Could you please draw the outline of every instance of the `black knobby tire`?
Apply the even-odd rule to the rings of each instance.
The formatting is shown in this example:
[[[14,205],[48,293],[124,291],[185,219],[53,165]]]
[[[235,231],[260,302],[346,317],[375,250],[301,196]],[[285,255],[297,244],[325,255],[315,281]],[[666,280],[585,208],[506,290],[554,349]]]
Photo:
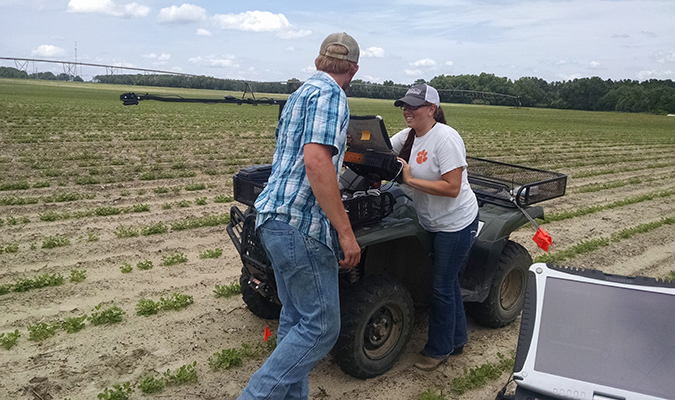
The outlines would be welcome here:
[[[240,282],[242,298],[250,311],[257,316],[264,319],[278,319],[281,311],[281,305],[278,304],[265,297],[259,293],[252,287],[248,284],[250,275],[246,270],[242,270],[242,274],[240,278]]]
[[[523,246],[513,241],[508,241],[503,249],[497,264],[497,268],[487,299],[481,303],[466,303],[466,309],[470,316],[480,324],[490,328],[500,328],[513,322],[518,316],[522,310],[524,301],[528,270],[532,262],[531,256]]]
[[[391,368],[403,352],[411,335],[414,316],[413,301],[407,289],[395,279],[385,275],[366,276],[341,292],[341,332],[332,353],[337,364],[347,374],[362,379],[378,376]]]

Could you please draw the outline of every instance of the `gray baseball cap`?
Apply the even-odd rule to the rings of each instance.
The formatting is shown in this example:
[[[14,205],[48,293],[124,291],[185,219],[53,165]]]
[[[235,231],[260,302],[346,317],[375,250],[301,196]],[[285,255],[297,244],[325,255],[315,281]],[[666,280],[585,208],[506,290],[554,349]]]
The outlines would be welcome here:
[[[440,98],[436,89],[426,84],[418,84],[410,87],[404,97],[395,101],[394,105],[398,107],[402,106],[404,103],[413,106],[419,106],[427,102],[440,106]]]
[[[326,38],[321,45],[319,54],[334,58],[346,60],[351,62],[358,63],[360,52],[358,44],[353,37],[344,32],[342,33],[333,33]],[[348,51],[346,55],[333,53],[327,51],[328,46],[333,44],[338,44],[344,46]]]

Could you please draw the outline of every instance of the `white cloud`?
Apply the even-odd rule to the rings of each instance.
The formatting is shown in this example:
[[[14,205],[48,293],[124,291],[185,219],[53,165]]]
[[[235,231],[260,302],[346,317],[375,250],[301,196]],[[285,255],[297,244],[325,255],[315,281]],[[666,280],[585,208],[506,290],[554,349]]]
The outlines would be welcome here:
[[[204,58],[200,56],[191,58],[189,60],[190,62],[199,66],[213,67],[218,68],[236,68],[240,66],[235,63],[233,56],[227,56],[227,57],[211,55]]]
[[[148,53],[150,54],[142,55],[143,58],[146,58],[161,61],[168,61],[171,57],[171,55],[166,53],[162,53],[162,54],[158,56],[157,54],[153,53]]]
[[[117,5],[113,0],[69,0],[67,12],[80,13],[99,13],[126,18],[146,16],[150,11],[150,8],[135,2],[124,5]]]
[[[251,11],[238,14],[216,14],[213,18],[221,28],[226,29],[261,32],[264,31],[278,31],[288,29],[291,25],[283,14],[272,14],[271,12]]]
[[[422,72],[419,70],[412,70],[406,69],[405,72],[406,75],[409,76],[415,76],[417,77],[422,75]]]
[[[291,46],[290,46],[286,48],[285,47],[284,51],[289,52],[293,52],[295,51],[295,47]]]
[[[453,66],[454,64],[454,62],[452,61],[448,61],[444,63],[446,66]]]
[[[423,59],[410,63],[410,65],[416,67],[420,68],[420,67],[424,68],[428,68],[435,67],[437,64],[434,60],[426,58],[427,59]]]
[[[199,36],[212,36],[212,33],[209,31],[205,29],[199,28],[196,33]]]
[[[300,38],[308,36],[312,34],[312,31],[308,30],[299,30],[294,27],[291,26],[291,28],[277,32],[277,36],[283,39],[289,39]]]
[[[370,75],[366,75],[360,78],[361,79],[367,82],[376,83],[380,83],[382,82],[381,78],[374,77]]]
[[[675,63],[675,52],[673,51],[659,51],[652,56],[652,58],[656,60],[656,62],[661,64],[664,63]]]
[[[283,39],[289,39],[309,36],[313,31],[299,29],[290,24],[286,17],[282,14],[276,14],[266,11],[247,11],[247,12],[236,14],[217,14],[212,17],[219,27],[223,29],[260,32],[277,32],[277,36]]]
[[[170,7],[161,9],[157,19],[160,24],[185,24],[203,21],[207,18],[206,11],[204,8],[191,4],[185,3],[178,7],[174,5]]]
[[[591,61],[589,64],[589,67],[592,69],[598,69],[596,68],[600,67],[600,63],[595,61]]]
[[[375,47],[370,47],[360,53],[363,58],[383,58],[385,52],[383,48]]]
[[[67,55],[67,52],[63,49],[59,47],[51,45],[40,45],[38,48],[32,51],[32,56],[45,57],[63,57]]]

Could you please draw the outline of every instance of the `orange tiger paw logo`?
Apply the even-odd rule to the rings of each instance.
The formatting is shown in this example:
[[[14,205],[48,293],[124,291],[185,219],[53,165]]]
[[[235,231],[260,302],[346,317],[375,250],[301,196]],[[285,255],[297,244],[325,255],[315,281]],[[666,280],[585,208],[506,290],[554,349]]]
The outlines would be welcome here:
[[[428,159],[426,150],[423,150],[417,153],[416,162],[419,164],[421,164],[427,161]]]

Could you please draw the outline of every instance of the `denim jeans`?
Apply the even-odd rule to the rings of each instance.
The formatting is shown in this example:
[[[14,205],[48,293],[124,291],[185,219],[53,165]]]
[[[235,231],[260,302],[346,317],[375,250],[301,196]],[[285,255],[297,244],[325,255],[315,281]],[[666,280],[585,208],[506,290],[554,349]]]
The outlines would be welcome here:
[[[434,251],[432,277],[432,295],[429,319],[428,340],[422,353],[433,358],[439,358],[444,357],[453,352],[453,349],[464,345],[468,342],[466,318],[462,298],[459,279],[459,273],[467,260],[470,249],[476,239],[478,224],[478,215],[475,220],[465,228],[456,232],[436,232],[432,233]]]
[[[239,400],[267,399],[271,400],[286,399],[309,399],[309,373],[313,366],[331,350],[338,338],[340,327],[340,317],[337,258],[327,246],[303,234],[286,223],[269,220],[258,229],[264,247],[274,269],[279,299],[282,303],[277,339],[277,347],[257,372],[252,375]]]

